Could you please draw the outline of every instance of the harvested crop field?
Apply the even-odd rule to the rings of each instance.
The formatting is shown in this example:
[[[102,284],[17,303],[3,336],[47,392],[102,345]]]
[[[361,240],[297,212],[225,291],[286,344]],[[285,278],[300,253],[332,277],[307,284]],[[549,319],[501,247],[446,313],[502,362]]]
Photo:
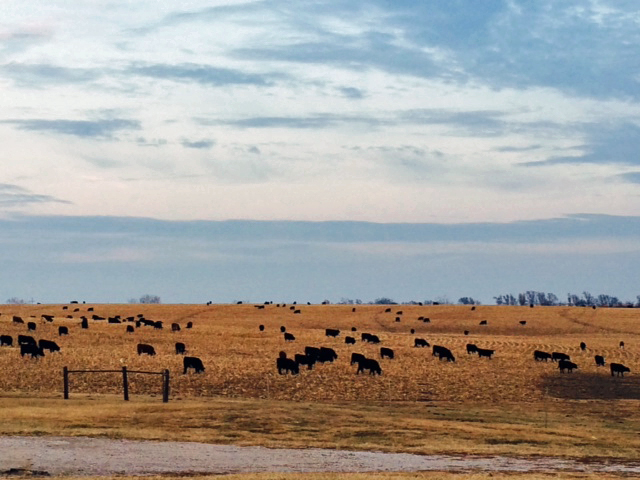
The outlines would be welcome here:
[[[599,309],[568,307],[533,307],[480,306],[476,308],[457,306],[395,306],[361,305],[356,307],[341,305],[262,305],[105,305],[71,304],[64,310],[62,305],[3,306],[0,317],[0,334],[13,336],[15,342],[19,334],[29,334],[38,339],[54,340],[61,348],[60,353],[49,353],[37,360],[21,356],[18,347],[0,347],[1,391],[11,392],[61,393],[63,365],[73,370],[127,368],[131,370],[171,371],[171,397],[216,396],[305,401],[447,401],[480,403],[537,402],[552,399],[615,400],[640,400],[640,383],[635,373],[640,367],[640,309]],[[281,350],[289,356],[304,352],[304,346],[333,347],[339,358],[333,363],[317,364],[312,371],[303,367],[297,376],[278,374],[275,362]],[[71,393],[120,393],[122,384],[116,374],[75,374],[71,376]],[[533,361],[533,350],[567,352],[580,368],[572,373],[560,374],[556,363]],[[353,351],[378,360],[383,371],[382,376],[358,375],[349,360]],[[182,375],[182,356],[175,353],[175,342],[185,343],[188,355],[201,357],[207,371],[201,374]],[[130,375],[131,394],[160,394],[160,378]],[[450,348],[457,360],[453,362],[442,361],[431,355],[431,348],[414,348],[415,337]],[[631,368],[631,375],[612,377],[607,367],[596,367],[593,355],[603,355],[608,362],[620,362]],[[163,322],[162,330],[147,326],[134,327],[134,333],[126,333],[127,317],[138,318],[139,313],[146,319]],[[491,360],[466,353],[467,342],[496,352]],[[158,353],[154,356],[136,354],[137,343],[151,344]],[[380,345],[360,341],[363,331],[380,337]],[[394,349],[395,359],[380,359],[380,346]],[[340,329],[339,337],[326,337],[325,328]],[[285,341],[281,326],[296,337],[294,341]],[[58,337],[58,326],[68,326],[69,335]],[[87,330],[80,327],[81,316],[89,317]],[[347,334],[357,339],[355,345],[344,344]],[[36,322],[36,331],[27,332],[26,322]],[[107,318],[119,316],[123,323],[107,323]],[[26,324],[14,324],[12,316],[20,316]],[[171,323],[180,323],[180,331],[172,332]],[[53,322],[43,320],[42,315],[53,315]],[[583,352],[579,345],[583,340],[588,347]],[[106,320],[91,320],[93,314]],[[193,329],[184,328],[192,321]]]

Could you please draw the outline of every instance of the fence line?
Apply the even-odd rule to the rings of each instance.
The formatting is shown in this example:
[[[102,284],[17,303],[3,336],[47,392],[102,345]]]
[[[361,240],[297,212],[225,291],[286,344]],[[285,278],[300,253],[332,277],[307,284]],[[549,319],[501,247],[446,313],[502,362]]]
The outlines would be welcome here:
[[[121,373],[122,377],[124,400],[129,401],[129,385],[128,374],[137,374],[160,375],[163,377],[162,389],[163,399],[163,403],[167,403],[169,399],[170,374],[168,368],[161,372],[152,372],[128,370],[126,366],[123,366],[121,370],[70,370],[65,366],[63,369],[63,385],[64,399],[69,399],[69,374],[86,373]]]

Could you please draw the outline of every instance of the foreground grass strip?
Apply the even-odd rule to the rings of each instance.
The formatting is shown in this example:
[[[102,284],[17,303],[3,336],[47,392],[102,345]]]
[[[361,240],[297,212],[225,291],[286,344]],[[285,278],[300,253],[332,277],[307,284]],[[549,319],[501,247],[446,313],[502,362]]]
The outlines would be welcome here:
[[[467,454],[521,456],[537,455],[582,458],[613,457],[621,459],[638,459],[640,421],[634,413],[639,406],[636,401],[619,402],[612,408],[611,402],[566,402],[551,404],[505,405],[493,406],[447,403],[427,406],[416,402],[376,404],[291,402],[249,399],[206,398],[177,400],[163,405],[158,398],[140,397],[126,403],[116,396],[77,396],[67,401],[55,396],[37,398],[17,394],[0,396],[0,435],[43,435],[86,436],[167,441],[190,441],[217,444],[256,445],[274,448],[322,448],[426,454]]]
[[[248,474],[192,476],[145,476],[144,480],[183,480],[187,478],[191,480],[490,480],[571,480],[615,480],[629,477],[608,474],[564,473],[538,473],[534,474],[520,473],[458,473],[431,472],[427,473],[388,473],[344,474],[333,473],[315,474]],[[112,477],[73,477],[73,480],[140,480],[140,477],[120,476]]]

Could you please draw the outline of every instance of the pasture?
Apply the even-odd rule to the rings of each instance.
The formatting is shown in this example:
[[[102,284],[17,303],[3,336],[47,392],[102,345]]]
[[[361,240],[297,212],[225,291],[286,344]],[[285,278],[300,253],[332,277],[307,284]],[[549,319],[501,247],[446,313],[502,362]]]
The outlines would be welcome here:
[[[347,305],[296,305],[299,315],[288,306],[220,305],[71,305],[64,310],[62,305],[1,306],[0,333],[15,338],[20,334],[56,341],[62,351],[36,359],[20,356],[18,347],[0,347],[1,433],[98,435],[280,446],[373,449],[419,453],[544,454],[582,457],[609,456],[634,459],[640,443],[637,410],[640,398],[640,310],[563,307],[449,306],[403,306],[357,305],[355,312]],[[130,375],[132,401],[125,405],[119,398],[122,378],[116,374],[77,374],[71,376],[71,400],[62,400],[62,369],[119,369],[124,365],[131,370],[171,371],[171,402],[161,405],[159,378]],[[300,368],[300,375],[278,375],[275,362],[281,350],[291,357],[304,351],[305,346],[330,347],[339,355],[335,362]],[[572,373],[560,373],[555,362],[534,362],[533,350],[566,352],[579,368]],[[138,317],[164,322],[162,330],[143,325],[126,334],[128,322],[113,324],[90,318],[95,314],[104,317]],[[349,360],[353,351],[378,360],[383,372],[380,376],[357,374]],[[203,359],[205,373],[182,375],[182,355],[175,354],[175,342],[184,342],[188,355]],[[442,361],[431,355],[431,348],[414,348],[415,337],[451,349],[457,361]],[[496,352],[490,359],[466,353],[467,342]],[[612,362],[622,363],[632,370],[623,377],[611,377],[608,366]],[[138,343],[153,345],[157,355],[137,355]],[[378,335],[380,345],[360,341],[362,332]],[[380,347],[393,348],[395,359],[380,359]],[[604,355],[607,367],[596,367],[594,354]],[[296,337],[294,341],[285,341],[281,326]],[[341,330],[337,337],[326,337],[326,328]],[[58,326],[68,326],[69,335],[58,337]],[[80,316],[88,316],[89,329],[81,329]],[[344,344],[347,335],[357,338],[355,345]],[[36,330],[28,333],[26,322],[36,322]],[[12,322],[13,315],[23,317],[24,325]],[[171,323],[180,323],[180,331],[171,331]],[[52,323],[43,319],[41,315],[54,315]]]

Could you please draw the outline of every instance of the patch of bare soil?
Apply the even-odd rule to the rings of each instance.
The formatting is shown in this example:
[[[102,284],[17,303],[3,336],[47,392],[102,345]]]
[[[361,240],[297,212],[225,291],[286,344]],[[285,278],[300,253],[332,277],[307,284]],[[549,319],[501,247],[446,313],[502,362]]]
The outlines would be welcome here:
[[[174,474],[213,474],[279,472],[303,473],[318,472],[396,472],[419,471],[472,471],[513,472],[567,472],[640,474],[640,463],[624,463],[602,460],[585,462],[549,457],[524,458],[397,454],[319,449],[271,449],[260,447],[244,447],[182,442],[158,442],[79,437],[30,437],[9,436],[0,438],[0,477],[16,474],[83,476]]]

